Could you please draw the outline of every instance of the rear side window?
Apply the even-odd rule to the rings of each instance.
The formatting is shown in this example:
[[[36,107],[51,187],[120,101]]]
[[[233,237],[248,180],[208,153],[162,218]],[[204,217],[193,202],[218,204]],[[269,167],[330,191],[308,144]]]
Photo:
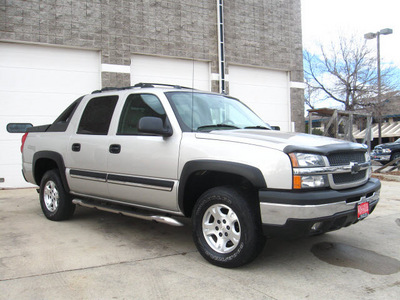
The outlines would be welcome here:
[[[127,99],[124,106],[121,116],[117,133],[119,135],[148,135],[143,133],[139,132],[138,127],[139,120],[143,117],[156,117],[160,118],[165,122],[166,118],[166,114],[164,109],[160,101],[157,96],[150,94],[131,94]]]
[[[79,104],[83,98],[83,96],[73,102],[51,125],[47,131],[50,132],[65,132],[74,113]]]
[[[65,110],[54,122],[54,123],[69,122],[69,121],[72,117],[74,112],[75,112],[76,108],[80,102],[83,98],[83,96],[76,100],[66,109]]]
[[[118,100],[118,96],[105,96],[91,99],[87,105],[82,115],[80,123],[78,129],[77,134],[103,135],[107,135],[112,117],[116,104]]]

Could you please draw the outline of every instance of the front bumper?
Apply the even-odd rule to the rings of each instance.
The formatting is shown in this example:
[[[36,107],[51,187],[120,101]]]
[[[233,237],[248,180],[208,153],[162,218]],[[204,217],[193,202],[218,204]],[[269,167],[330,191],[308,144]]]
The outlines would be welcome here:
[[[382,162],[380,161],[385,161],[389,162],[391,157],[391,155],[389,154],[375,154],[371,153],[371,158],[372,160]]]
[[[380,189],[381,185],[379,179],[371,178],[367,183],[359,187],[343,190],[326,190],[302,192],[263,190],[259,191],[260,209],[264,232],[268,236],[287,236],[296,237],[319,234],[353,224],[358,221],[357,214],[357,205],[368,200],[371,213],[379,201]]]

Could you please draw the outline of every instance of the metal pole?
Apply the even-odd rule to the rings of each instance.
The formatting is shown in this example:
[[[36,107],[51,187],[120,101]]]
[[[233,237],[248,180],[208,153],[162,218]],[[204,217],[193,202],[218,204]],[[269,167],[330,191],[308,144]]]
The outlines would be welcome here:
[[[380,36],[381,34],[385,35],[392,34],[393,30],[390,28],[385,28],[375,33],[371,32],[364,34],[364,38],[367,39],[372,39],[377,38],[377,65],[378,71],[377,69],[378,77],[378,102],[375,108],[376,114],[378,118],[378,126],[379,144],[383,143],[382,142],[382,107],[381,102],[382,98],[381,91],[381,82],[380,61]]]
[[[352,111],[349,116],[349,121],[348,136],[348,140],[354,142],[353,131],[353,127],[354,115]]]
[[[382,142],[382,120],[381,101],[381,81],[380,62],[380,32],[377,32],[377,61],[378,85],[378,107],[377,105],[378,111],[378,143],[381,144]]]
[[[367,133],[366,131],[367,137],[368,153],[372,152],[371,151],[371,140],[373,139],[372,134],[372,116],[368,116],[367,119]]]
[[[225,64],[224,41],[224,16],[223,14],[224,4],[223,0],[217,0],[217,18],[218,46],[218,52],[219,74],[219,92],[225,94],[226,94]]]

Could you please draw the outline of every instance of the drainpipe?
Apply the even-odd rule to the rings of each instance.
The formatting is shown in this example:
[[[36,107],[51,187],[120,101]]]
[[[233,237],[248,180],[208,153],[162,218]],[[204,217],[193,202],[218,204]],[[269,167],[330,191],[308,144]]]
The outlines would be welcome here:
[[[224,42],[224,28],[223,7],[223,0],[217,0],[217,25],[218,31],[217,29],[218,35],[218,52],[219,74],[219,92],[225,94],[226,94],[225,70],[225,63]]]

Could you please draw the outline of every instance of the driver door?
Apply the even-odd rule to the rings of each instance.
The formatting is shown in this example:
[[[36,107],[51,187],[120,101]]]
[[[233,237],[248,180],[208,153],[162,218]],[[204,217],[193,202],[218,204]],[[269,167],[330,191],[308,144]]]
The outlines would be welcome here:
[[[177,207],[176,195],[177,191],[177,171],[180,140],[180,135],[176,133],[169,137],[141,133],[138,129],[139,120],[143,117],[157,117],[162,119],[164,123],[168,122],[166,113],[158,97],[153,94],[145,93],[141,94],[132,94],[127,97],[121,115],[116,134],[110,137],[110,148],[114,147],[116,151],[108,153],[108,186],[111,199],[131,202],[132,204],[155,207],[162,209],[176,211]]]

